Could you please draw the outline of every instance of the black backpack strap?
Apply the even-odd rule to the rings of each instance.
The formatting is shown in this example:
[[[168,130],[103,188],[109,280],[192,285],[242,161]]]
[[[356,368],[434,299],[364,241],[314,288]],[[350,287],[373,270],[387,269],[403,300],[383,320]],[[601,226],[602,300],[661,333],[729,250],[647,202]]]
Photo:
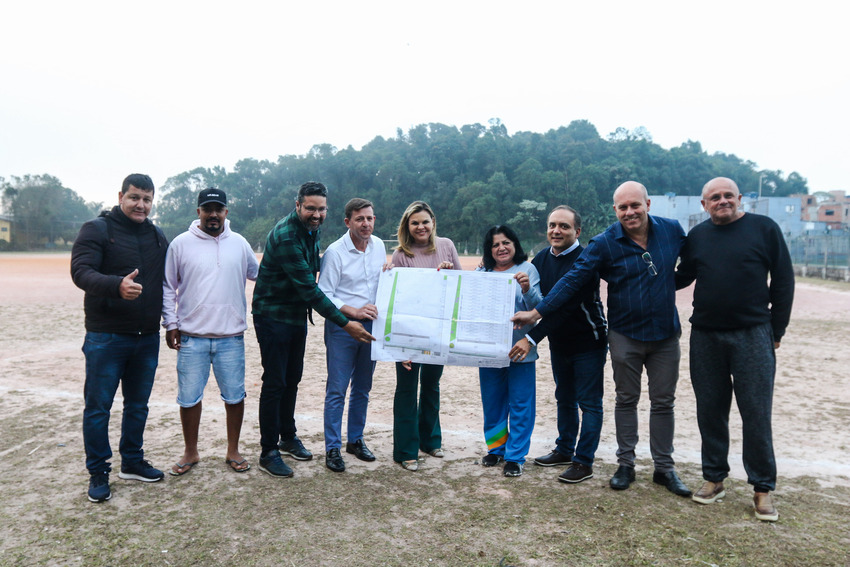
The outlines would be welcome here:
[[[94,220],[94,224],[100,232],[100,234],[106,242],[107,245],[115,243],[115,239],[112,236],[112,224],[106,220],[106,217],[98,217]]]
[[[113,228],[111,223],[107,220],[105,216],[101,216],[94,219],[94,223],[100,231],[101,235],[107,242],[107,244],[114,244]]]

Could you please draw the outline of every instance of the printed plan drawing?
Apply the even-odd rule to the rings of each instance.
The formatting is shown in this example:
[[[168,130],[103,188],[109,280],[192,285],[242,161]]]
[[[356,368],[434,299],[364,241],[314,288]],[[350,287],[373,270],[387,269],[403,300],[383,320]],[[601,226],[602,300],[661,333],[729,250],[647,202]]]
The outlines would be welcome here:
[[[373,324],[372,331],[377,340],[372,343],[372,359],[383,361],[410,361],[431,364],[488,367],[505,367],[509,365],[508,353],[512,345],[512,317],[517,283],[512,274],[414,268],[395,268],[381,274],[377,294],[378,317]]]

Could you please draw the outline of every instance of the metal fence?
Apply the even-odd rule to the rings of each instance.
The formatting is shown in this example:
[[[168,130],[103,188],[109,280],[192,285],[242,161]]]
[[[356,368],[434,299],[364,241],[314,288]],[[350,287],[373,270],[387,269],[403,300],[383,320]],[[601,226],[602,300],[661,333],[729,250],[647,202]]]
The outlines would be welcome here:
[[[818,277],[837,280],[850,281],[850,234],[846,233],[836,235],[813,235],[801,236],[788,239],[787,242],[796,273],[803,276]]]

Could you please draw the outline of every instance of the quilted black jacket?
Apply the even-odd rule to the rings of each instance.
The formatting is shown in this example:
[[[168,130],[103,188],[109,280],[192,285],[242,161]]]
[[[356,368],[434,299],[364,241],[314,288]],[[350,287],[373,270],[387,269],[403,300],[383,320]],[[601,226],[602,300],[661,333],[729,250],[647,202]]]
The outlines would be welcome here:
[[[136,334],[158,332],[162,306],[162,287],[165,257],[168,243],[162,231],[148,219],[141,223],[135,223],[124,214],[116,205],[111,211],[103,211],[98,218],[87,222],[83,225],[73,245],[71,261],[71,275],[75,284],[84,291],[85,325],[87,331],[111,333]],[[142,294],[136,300],[130,301],[122,299],[119,294],[119,286],[122,278],[138,267],[139,273],[135,281],[143,286]]]

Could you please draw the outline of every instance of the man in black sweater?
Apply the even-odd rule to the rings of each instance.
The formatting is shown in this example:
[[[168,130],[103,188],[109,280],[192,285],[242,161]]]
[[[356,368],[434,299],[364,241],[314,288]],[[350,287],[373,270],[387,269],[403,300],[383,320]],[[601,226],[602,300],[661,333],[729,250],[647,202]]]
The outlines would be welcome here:
[[[593,477],[592,467],[599,442],[603,415],[604,366],[607,356],[607,325],[599,295],[599,275],[588,282],[555,316],[545,318],[514,346],[510,354],[512,359],[524,358],[532,346],[548,335],[556,397],[558,437],[555,448],[548,454],[534,459],[535,464],[548,467],[560,465],[569,466],[559,477],[560,481],[574,484]],[[578,212],[568,206],[558,206],[548,215],[547,238],[550,246],[540,251],[532,261],[541,276],[540,289],[545,296],[572,266],[583,250],[578,240],[581,230],[581,218]]]
[[[74,283],[85,292],[84,306],[86,335],[83,350],[86,360],[86,377],[84,391],[83,437],[86,454],[86,465],[90,475],[88,497],[91,502],[102,502],[112,498],[109,483],[111,449],[108,434],[111,407],[119,385],[123,396],[123,411],[119,449],[121,456],[120,478],[151,482],[161,481],[164,474],[144,459],[143,437],[148,411],[148,403],[158,362],[160,317],[162,309],[164,265],[168,243],[161,230],[148,220],[154,196],[154,185],[148,175],[132,174],[125,179],[118,197],[119,205],[83,225],[73,245],[71,261],[71,273]]]
[[[764,521],[775,521],[779,518],[770,493],[776,487],[776,468],[772,440],[771,417],[775,370],[775,354],[790,319],[794,288],[794,276],[789,253],[779,226],[769,217],[741,212],[741,195],[734,180],[720,177],[707,182],[702,193],[702,205],[711,218],[690,230],[676,275],[678,289],[686,286],[695,280],[690,351],[690,371],[697,404],[697,417],[702,439],[702,465],[705,484],[691,497],[698,503],[709,504],[726,495],[723,483],[729,472],[728,456],[729,444],[728,419],[733,392],[741,415],[743,432],[743,463],[750,483],[754,486],[755,517]]]

